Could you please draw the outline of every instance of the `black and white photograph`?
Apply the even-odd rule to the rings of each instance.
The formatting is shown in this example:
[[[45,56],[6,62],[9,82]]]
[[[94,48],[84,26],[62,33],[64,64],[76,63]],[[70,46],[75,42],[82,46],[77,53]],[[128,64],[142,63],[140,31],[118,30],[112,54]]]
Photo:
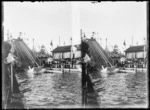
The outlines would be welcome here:
[[[1,44],[2,48],[2,70],[2,109],[54,109],[61,108],[65,109],[74,108],[149,108],[149,88],[148,61],[149,42],[148,29],[148,2],[128,2],[110,1],[106,2],[78,1],[63,1],[23,2],[16,1],[12,2],[6,2],[2,1],[2,40]]]

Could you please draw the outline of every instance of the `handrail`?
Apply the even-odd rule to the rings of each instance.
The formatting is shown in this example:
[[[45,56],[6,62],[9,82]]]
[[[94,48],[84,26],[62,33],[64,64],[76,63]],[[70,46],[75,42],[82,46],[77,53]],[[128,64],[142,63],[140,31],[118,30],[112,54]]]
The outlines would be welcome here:
[[[27,49],[31,51],[31,55],[32,53],[36,58],[36,56],[30,49],[26,44],[26,43],[22,41],[24,45]],[[40,62],[39,58],[37,56],[37,60]]]
[[[25,56],[24,58],[22,51],[21,53],[21,57],[22,56],[26,64],[28,65],[27,61],[25,60]],[[21,47],[17,45],[19,44],[16,43],[16,47],[18,47],[19,51]]]
[[[111,64],[110,63],[100,48],[96,47],[99,51],[106,63],[108,62],[111,66]],[[95,43],[100,47],[97,42]]]
[[[34,60],[33,64],[34,62],[35,64],[36,62],[37,66],[40,66],[38,64],[35,60],[32,56],[30,52],[28,51],[24,45],[22,45],[25,50],[26,50],[28,55],[30,56],[32,60]]]
[[[96,56],[96,52],[92,51],[94,52],[93,56],[95,56],[95,57],[100,65],[101,65],[99,58]],[[94,50],[92,46],[93,45],[89,46],[93,49],[91,50]]]
[[[108,60],[104,54],[101,50],[101,49],[97,47],[97,49],[99,49],[102,54],[102,55],[104,58],[105,59],[106,59],[108,63],[112,66],[112,65],[109,60]],[[98,44],[97,41],[96,43]]]
[[[32,57],[32,56],[29,55],[29,53],[25,47],[21,45],[22,49],[23,47],[24,49],[27,53],[32,62],[33,64],[34,62],[34,61]]]

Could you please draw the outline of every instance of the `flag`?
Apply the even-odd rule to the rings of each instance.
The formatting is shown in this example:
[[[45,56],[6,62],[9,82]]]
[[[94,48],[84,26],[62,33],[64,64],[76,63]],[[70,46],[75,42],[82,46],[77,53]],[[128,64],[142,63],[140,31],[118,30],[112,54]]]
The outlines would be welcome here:
[[[143,43],[145,46],[145,38],[144,36]]]
[[[72,46],[72,36],[70,39],[71,44]]]
[[[93,32],[92,35],[93,37],[95,34],[95,32]]]
[[[125,39],[123,45],[126,46],[126,44]]]
[[[50,44],[52,47],[53,45],[52,40]]]
[[[23,32],[19,32],[19,37],[21,37],[22,33]]]
[[[84,34],[84,38],[86,38],[85,33]]]

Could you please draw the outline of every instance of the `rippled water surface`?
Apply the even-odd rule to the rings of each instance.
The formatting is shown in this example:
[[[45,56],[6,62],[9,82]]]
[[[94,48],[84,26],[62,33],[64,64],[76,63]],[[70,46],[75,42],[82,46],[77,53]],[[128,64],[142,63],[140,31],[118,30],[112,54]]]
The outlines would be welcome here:
[[[82,96],[81,91],[81,73],[79,72],[74,72],[68,73],[70,72],[65,72],[64,74],[60,73],[56,73],[50,74],[52,73],[38,75],[31,81],[26,81],[26,82],[21,84],[20,89],[25,90],[24,92],[24,96],[23,101],[26,108],[46,108],[69,107],[81,107]]]
[[[110,108],[115,107],[119,108],[128,107],[147,107],[147,87],[147,76],[145,72],[138,72],[137,74],[133,73],[116,73],[112,75],[109,75],[108,78],[104,79],[103,83],[101,85],[103,88],[103,90],[98,93],[99,95],[98,100],[101,106],[99,107],[104,108]]]
[[[66,107],[77,107],[81,108],[82,99],[81,84],[81,74],[80,72],[76,72],[68,73],[70,72],[65,72],[65,74],[60,73],[46,74],[38,75],[31,81],[28,80],[21,84],[20,89],[24,94],[24,96],[23,101],[26,108],[54,108],[61,107],[59,108]],[[134,107],[132,108],[139,107],[147,107],[148,103],[147,98],[148,97],[147,92],[148,92],[147,87],[147,73],[145,72],[141,72],[141,71],[136,74],[134,73],[117,73],[109,75],[108,76],[107,78],[103,79],[99,85],[102,88],[98,95],[97,99],[100,105],[100,108],[123,108]],[[23,80],[27,77],[23,76],[24,77],[18,80]]]

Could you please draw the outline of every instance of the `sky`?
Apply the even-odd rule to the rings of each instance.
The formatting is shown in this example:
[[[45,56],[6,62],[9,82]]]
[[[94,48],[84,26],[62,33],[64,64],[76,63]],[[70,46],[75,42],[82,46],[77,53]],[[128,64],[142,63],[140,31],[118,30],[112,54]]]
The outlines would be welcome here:
[[[147,17],[146,6],[146,2],[103,2],[99,3],[83,2],[3,2],[4,12],[4,23],[3,21],[4,29],[4,40],[6,40],[7,31],[11,32],[13,38],[18,38],[20,31],[26,34],[23,36],[29,39],[29,46],[31,49],[33,45],[32,40],[34,37],[34,45],[37,50],[39,49],[38,47],[44,44],[49,52],[50,48],[50,42],[52,41],[54,46],[52,47],[54,48],[58,45],[60,40],[60,45],[70,45],[71,43],[70,39],[72,36],[73,44],[80,44],[81,39],[80,34],[80,29],[82,29],[82,32],[85,33],[86,37],[89,38],[92,36],[92,32],[96,32],[95,38],[101,38],[101,44],[104,49],[106,45],[106,37],[107,39],[107,44],[108,48],[112,49],[112,48],[116,43],[122,52],[126,48],[122,45],[125,40],[127,49],[132,43],[132,36],[133,38],[133,45],[139,45],[143,45],[143,37],[147,37],[147,31],[146,33],[147,28],[146,21]]]
[[[92,4],[87,2],[88,3],[82,3],[81,12],[82,15],[81,20],[81,27],[89,37],[93,34],[90,32],[94,32],[98,33],[96,37],[101,38],[102,44],[105,49],[106,43],[106,37],[107,39],[107,45],[111,50],[111,46],[114,46],[116,43],[122,51],[126,48],[123,46],[124,39],[126,43],[126,47],[127,49],[132,43],[132,35],[133,37],[133,45],[136,45],[138,41],[138,45],[144,44],[143,43],[143,37],[147,37],[147,33],[146,31],[147,27],[146,22],[147,17],[146,14],[146,2],[105,2]]]

